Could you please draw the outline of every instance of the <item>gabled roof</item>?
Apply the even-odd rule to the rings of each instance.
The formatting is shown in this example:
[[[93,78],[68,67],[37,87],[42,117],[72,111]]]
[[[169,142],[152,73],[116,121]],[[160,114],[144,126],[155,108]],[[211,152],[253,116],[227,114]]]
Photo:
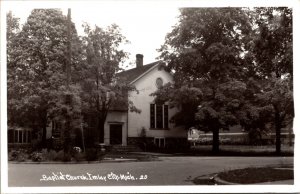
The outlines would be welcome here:
[[[161,61],[157,61],[146,65],[144,65],[141,67],[131,69],[118,73],[117,76],[118,77],[122,80],[123,80],[129,83],[133,83],[134,82],[151,70],[153,68],[161,63]]]
[[[118,73],[117,72],[117,77],[123,81],[127,82],[127,83],[131,84],[138,80],[149,72],[157,66],[164,64],[160,61],[156,61],[156,62],[151,63],[140,67],[131,69]],[[128,106],[126,103],[119,101],[118,102],[111,105],[110,111],[126,111],[128,110]]]

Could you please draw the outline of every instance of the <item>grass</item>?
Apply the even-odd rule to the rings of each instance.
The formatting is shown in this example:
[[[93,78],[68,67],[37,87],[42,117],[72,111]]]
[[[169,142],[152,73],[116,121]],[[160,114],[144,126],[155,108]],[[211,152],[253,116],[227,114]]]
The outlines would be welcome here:
[[[266,182],[278,181],[283,180],[294,179],[294,171],[289,169],[278,169],[271,167],[263,167],[258,168],[250,167],[250,168],[231,170],[232,171],[222,172],[218,174],[219,178],[226,181],[239,184],[252,184]]]
[[[212,146],[210,145],[198,145],[194,147],[187,154],[198,156],[209,156],[213,155],[220,156],[276,156],[275,151],[275,145],[256,146],[242,145],[220,145],[220,151],[217,153],[213,153],[211,152]],[[282,149],[281,156],[293,156],[294,154],[294,149],[295,148],[284,145],[283,144]]]
[[[194,184],[199,185],[215,185],[215,181],[211,179],[195,179],[193,182]]]
[[[123,159],[135,159],[139,161],[152,161],[157,160],[157,157],[150,155],[146,154],[142,154],[127,152],[108,152],[105,156],[105,158]]]

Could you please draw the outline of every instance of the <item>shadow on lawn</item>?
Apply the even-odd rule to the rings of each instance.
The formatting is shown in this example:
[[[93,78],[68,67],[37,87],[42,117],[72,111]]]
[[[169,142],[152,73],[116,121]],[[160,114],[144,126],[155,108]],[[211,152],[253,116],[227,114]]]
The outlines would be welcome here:
[[[163,150],[158,152],[162,153],[166,153],[171,154],[174,156],[240,156],[244,157],[249,156],[294,156],[294,148],[292,147],[283,147],[282,151],[279,155],[275,153],[275,146],[248,146],[238,145],[234,146],[228,145],[230,146],[224,145],[220,146],[220,148],[219,152],[215,153],[211,151],[211,146],[209,145],[200,145],[202,146],[193,147],[187,150],[178,152],[179,151],[173,150]]]
[[[200,176],[191,181],[197,185],[226,185],[249,184],[259,184],[264,183],[268,184],[271,182],[277,181],[294,180],[294,170],[293,165],[282,165],[278,166],[255,167],[250,167],[241,169],[237,169],[225,171],[218,173]]]

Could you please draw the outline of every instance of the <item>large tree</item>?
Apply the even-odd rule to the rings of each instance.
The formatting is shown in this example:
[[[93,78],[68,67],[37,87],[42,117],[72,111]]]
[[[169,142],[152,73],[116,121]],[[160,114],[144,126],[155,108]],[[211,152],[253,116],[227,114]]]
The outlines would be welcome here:
[[[7,77],[8,93],[8,97],[12,97],[15,99],[18,97],[18,94],[15,94],[15,92],[9,89],[12,89],[13,83],[14,85],[16,80],[15,71],[16,69],[15,64],[15,60],[16,56],[20,55],[20,53],[16,53],[17,49],[16,49],[18,45],[16,43],[20,29],[19,22],[19,18],[15,18],[12,13],[11,11],[6,15],[7,25],[7,35],[6,33],[7,39]],[[11,115],[13,107],[9,105],[14,103],[12,98],[10,102],[10,98],[9,98],[8,111],[8,123],[10,124],[17,121],[20,118],[12,117],[12,115]],[[15,89],[17,89],[16,86]]]
[[[64,92],[62,88],[66,81],[65,69],[66,65],[67,45],[67,19],[59,9],[34,9],[29,16],[18,35],[13,39],[14,45],[8,44],[8,68],[8,112],[9,120],[15,125],[29,126],[35,129],[42,129],[42,139],[45,144],[46,137],[46,129],[49,119],[57,115],[54,111],[60,106],[58,102],[62,92]],[[78,45],[80,45],[75,28],[75,24],[72,24],[72,33],[73,51],[72,65],[75,67],[79,65],[78,58]]]
[[[168,99],[183,107],[180,109],[182,115],[186,115],[193,119],[201,129],[208,130],[213,132],[213,151],[217,152],[219,149],[219,131],[221,128],[226,129],[231,125],[238,124],[237,112],[241,108],[243,100],[243,95],[246,89],[246,86],[243,81],[244,74],[242,55],[246,46],[245,44],[248,33],[251,31],[251,25],[245,9],[240,8],[183,8],[179,17],[179,22],[167,36],[165,43],[160,50],[161,56],[168,64],[168,68],[174,72],[174,81],[173,88],[176,88],[175,97]],[[182,92],[186,94],[193,94],[189,97],[193,100],[187,103],[192,106],[185,113],[185,102],[177,97],[184,94]]]
[[[291,121],[294,115],[293,102],[293,52],[292,39],[293,35],[292,24],[292,9],[285,7],[278,7],[276,8],[271,7],[267,8],[255,8],[256,15],[255,20],[258,27],[256,31],[257,32],[254,38],[252,50],[257,71],[263,81],[262,88],[263,90],[258,94],[262,103],[261,107],[272,106],[273,112],[273,122],[276,133],[276,152],[278,155],[281,151],[281,129],[286,126],[287,120]]]
[[[97,130],[98,137],[94,141],[102,143],[104,140],[104,126],[108,112],[111,110],[116,108],[121,109],[133,108],[132,104],[128,100],[128,91],[135,89],[124,82],[119,81],[116,73],[121,70],[119,66],[127,57],[127,53],[120,48],[120,45],[125,44],[127,41],[125,37],[121,34],[118,26],[113,24],[105,29],[96,26],[92,29],[87,23],[84,27],[86,35],[87,36],[83,37],[86,63],[82,73],[83,73],[82,88],[83,112],[90,117],[94,117],[95,119],[94,126]]]

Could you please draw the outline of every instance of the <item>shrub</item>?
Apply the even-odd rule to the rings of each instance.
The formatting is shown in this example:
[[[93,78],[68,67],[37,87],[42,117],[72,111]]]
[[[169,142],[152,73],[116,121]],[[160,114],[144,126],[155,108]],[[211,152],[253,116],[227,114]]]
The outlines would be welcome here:
[[[41,152],[33,152],[30,156],[32,161],[36,162],[40,162],[45,160],[44,154]]]
[[[11,161],[16,161],[18,157],[19,153],[19,151],[17,150],[11,150],[13,151],[9,152],[8,156],[8,160]]]
[[[56,155],[55,159],[53,160],[68,162],[66,161],[71,161],[71,154],[66,154],[65,155],[64,150],[60,150]]]
[[[104,158],[106,154],[105,152],[99,152],[97,155],[98,160],[100,160],[104,159]]]
[[[73,147],[71,151],[71,156],[77,161],[83,161],[85,157],[86,156],[82,153],[82,149],[79,147]]]
[[[55,158],[53,159],[59,161],[63,161],[64,155],[64,151],[62,150],[60,150],[57,154]]]
[[[28,155],[23,152],[20,152],[20,153],[17,160],[19,161],[17,162],[22,162],[26,160],[28,157]]]
[[[88,148],[86,151],[85,155],[86,157],[87,162],[88,161],[92,161],[97,160],[98,156],[97,155],[97,150],[94,148]]]
[[[81,152],[82,153],[78,153],[73,156],[76,161],[84,161],[85,159],[85,154]]]
[[[35,151],[43,149],[42,148],[42,142],[39,140],[35,140],[34,138],[31,142],[32,147],[32,151]]]
[[[66,153],[65,155],[64,153],[63,160],[65,162],[71,161],[71,157],[72,158],[70,153]]]
[[[258,129],[252,129],[248,132],[249,140],[250,145],[261,145],[262,143],[262,134],[260,130]]]
[[[144,147],[139,147],[143,149],[144,148],[144,151],[156,151],[160,149],[155,145],[153,141],[145,141],[147,142],[143,142],[143,145]]]
[[[54,161],[57,156],[57,152],[55,150],[51,150],[47,152],[43,152],[44,157],[45,155],[46,160],[50,161]]]
[[[11,161],[16,161],[21,162],[25,161],[28,157],[28,155],[26,151],[27,150],[20,149],[18,150],[13,150],[10,152],[9,152],[8,156],[8,160]]]
[[[73,156],[73,157],[77,154],[82,152],[81,148],[79,147],[73,147],[71,151],[71,156]]]

